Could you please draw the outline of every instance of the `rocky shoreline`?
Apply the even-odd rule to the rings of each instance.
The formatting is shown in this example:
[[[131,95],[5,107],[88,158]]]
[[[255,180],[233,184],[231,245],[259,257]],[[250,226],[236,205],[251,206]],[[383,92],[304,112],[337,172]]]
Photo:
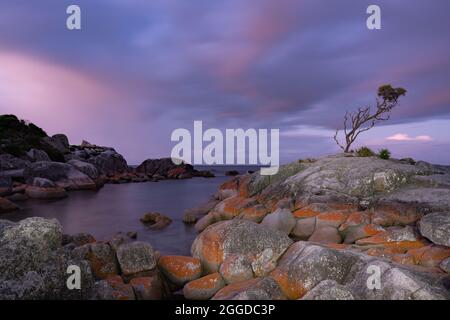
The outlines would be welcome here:
[[[65,236],[57,221],[33,217],[16,223],[0,221],[0,268],[5,271],[1,276],[0,299],[168,299],[181,295],[186,299],[302,299],[306,300],[399,299],[450,299],[450,168],[405,160],[384,160],[374,157],[358,157],[353,154],[342,154],[315,160],[300,161],[281,167],[277,175],[268,177],[254,173],[237,176],[224,183],[209,202],[186,212],[185,222],[194,223],[199,234],[192,245],[191,256],[162,256],[148,244],[120,234],[108,241],[97,241],[90,235]],[[83,271],[82,290],[66,290],[67,264],[77,264]],[[369,285],[373,270],[379,273],[379,287]]]
[[[28,124],[12,115],[2,115],[0,119],[0,129],[4,132],[5,138],[0,139],[0,214],[10,212],[18,209],[17,202],[29,199],[53,200],[68,197],[68,191],[81,190],[97,190],[107,183],[117,184],[126,183],[155,182],[168,179],[187,179],[195,177],[214,178],[214,174],[208,171],[198,171],[188,164],[175,165],[170,158],[156,159],[148,159],[136,168],[129,166],[123,156],[116,152],[114,148],[95,145],[85,141],[78,145],[70,145],[67,137],[63,134],[57,134],[50,137],[43,130],[32,124]]]

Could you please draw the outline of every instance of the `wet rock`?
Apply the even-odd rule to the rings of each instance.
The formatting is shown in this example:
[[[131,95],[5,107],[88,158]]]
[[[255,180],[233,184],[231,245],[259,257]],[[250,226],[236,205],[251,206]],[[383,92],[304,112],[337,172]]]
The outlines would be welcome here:
[[[18,210],[19,209],[14,203],[9,200],[5,198],[0,197],[0,214],[5,213],[7,213]]]
[[[25,193],[29,198],[36,199],[45,200],[62,199],[68,197],[67,193],[64,188],[59,187],[41,188],[43,187],[28,186],[26,189]]]
[[[207,202],[195,208],[189,209],[185,211],[183,218],[183,222],[188,223],[186,224],[196,223],[200,218],[204,216],[216,206],[219,202],[219,201],[213,198]]]
[[[207,300],[214,296],[218,291],[225,287],[225,282],[222,277],[220,273],[214,273],[190,282],[185,285],[183,289],[183,294],[186,299],[191,300]]]
[[[149,212],[144,215],[140,220],[142,223],[153,229],[162,229],[166,227],[172,223],[172,219],[166,216],[156,212]]]
[[[138,232],[129,231],[131,232],[127,232],[127,234],[126,234],[129,238],[133,239],[137,239],[138,234],[136,233]]]
[[[432,241],[433,243],[450,247],[450,212],[440,212],[438,213],[432,213],[427,215],[419,221],[419,225],[421,234],[425,237]]]
[[[153,248],[150,244],[144,242],[140,242],[136,241],[138,242],[125,243],[119,246],[116,253],[118,262],[121,270],[123,274],[127,276],[153,270],[156,266],[156,261],[155,252]]]
[[[239,172],[235,170],[229,170],[231,171],[226,171],[225,174],[227,176],[235,176],[239,175]]]
[[[176,286],[181,287],[188,282],[199,278],[202,274],[202,268],[200,260],[195,258],[182,256],[162,256],[158,262],[158,266],[161,271],[168,279],[172,283]]]
[[[26,201],[28,198],[29,197],[24,194],[20,193],[16,193],[12,195],[7,197],[7,199],[13,202],[17,202]]]
[[[221,264],[227,257],[234,254],[247,256],[251,262],[266,249],[273,249],[273,260],[277,260],[284,252],[292,242],[288,236],[279,231],[271,229],[249,221],[235,219],[217,223],[210,226],[197,237],[194,242],[191,249],[192,256],[200,259],[206,273],[213,273],[218,271]]]

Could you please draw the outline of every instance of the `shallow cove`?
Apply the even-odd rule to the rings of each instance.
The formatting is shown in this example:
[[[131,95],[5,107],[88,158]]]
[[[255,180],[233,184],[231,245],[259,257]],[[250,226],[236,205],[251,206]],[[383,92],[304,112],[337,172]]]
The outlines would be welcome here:
[[[182,221],[184,210],[197,206],[206,200],[217,191],[219,185],[230,178],[221,176],[214,178],[196,178],[184,180],[171,180],[156,182],[107,185],[98,191],[88,191],[70,192],[68,198],[57,201],[42,201],[30,200],[18,203],[22,209],[18,212],[2,215],[0,219],[9,219],[15,221],[34,216],[50,218],[56,218],[62,224],[64,233],[71,234],[82,232],[90,233],[100,240],[108,239],[117,232],[137,231],[138,235],[138,240],[150,242],[154,248],[165,254],[190,255],[190,247],[197,234],[192,225],[185,225]],[[149,230],[138,220],[148,211],[157,211],[172,218],[173,222],[166,228],[162,230]]]

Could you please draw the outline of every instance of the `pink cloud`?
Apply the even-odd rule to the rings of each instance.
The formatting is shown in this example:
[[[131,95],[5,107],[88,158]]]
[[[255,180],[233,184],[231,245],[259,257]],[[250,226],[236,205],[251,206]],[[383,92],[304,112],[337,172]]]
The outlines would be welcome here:
[[[431,136],[427,135],[421,135],[414,137],[409,136],[408,134],[398,133],[399,134],[395,134],[386,138],[387,140],[396,141],[431,141],[433,140]]]

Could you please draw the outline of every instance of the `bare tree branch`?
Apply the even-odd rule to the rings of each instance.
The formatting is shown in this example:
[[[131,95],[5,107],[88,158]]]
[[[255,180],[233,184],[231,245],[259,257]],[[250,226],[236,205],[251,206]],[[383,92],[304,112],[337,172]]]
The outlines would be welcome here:
[[[339,147],[345,151],[343,152],[349,152],[351,146],[360,134],[373,128],[379,121],[388,121],[390,118],[392,109],[398,104],[398,99],[406,94],[406,90],[402,88],[394,88],[390,85],[384,85],[379,88],[376,100],[376,110],[372,115],[371,111],[371,107],[360,107],[354,113],[346,112],[344,118],[344,126],[343,130],[345,138],[345,146],[342,145],[338,139],[339,129],[336,129],[336,132],[333,138]]]

